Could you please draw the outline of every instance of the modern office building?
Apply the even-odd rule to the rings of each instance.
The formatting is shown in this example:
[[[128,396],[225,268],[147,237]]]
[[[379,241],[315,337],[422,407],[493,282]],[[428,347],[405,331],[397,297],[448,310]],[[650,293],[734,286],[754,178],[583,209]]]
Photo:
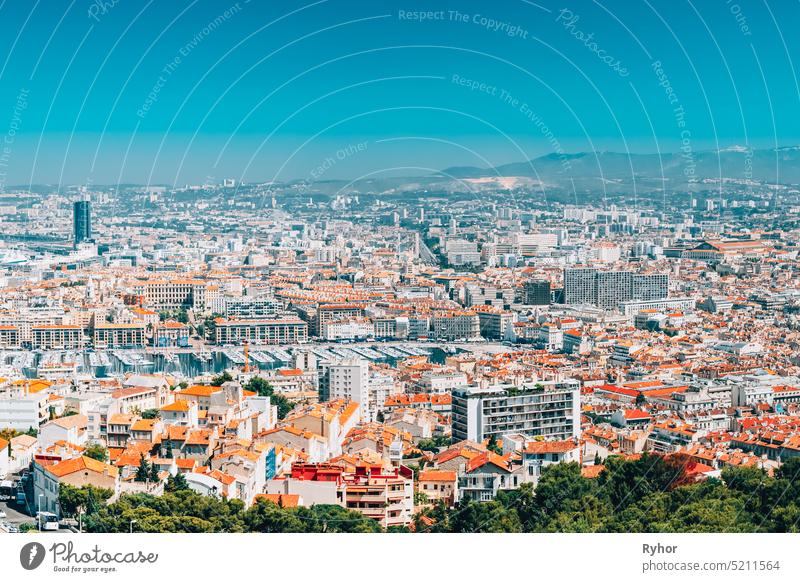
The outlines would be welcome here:
[[[562,382],[552,381],[526,384],[520,387],[509,385],[498,385],[485,388],[474,386],[453,389],[452,397],[452,432],[454,441],[469,440],[481,442],[493,436],[499,440],[505,434],[520,433],[530,437],[541,437],[562,440],[578,436],[580,432],[580,384],[573,379]]]
[[[616,308],[619,303],[625,301],[632,299],[633,273],[625,271],[596,271],[596,300],[595,305],[602,308],[609,309]]]
[[[523,299],[526,305],[549,305],[551,301],[551,289],[550,282],[546,280],[531,280],[525,282],[523,291],[524,295]]]
[[[126,348],[140,348],[144,347],[146,343],[145,334],[145,325],[137,323],[103,323],[95,324],[93,332],[93,345],[95,349]]]
[[[469,311],[454,311],[437,313],[430,319],[430,327],[431,337],[442,340],[453,341],[461,339],[468,339],[480,337],[480,321],[477,313]]]
[[[88,200],[80,200],[73,203],[73,241],[76,246],[81,243],[92,240],[91,209],[91,202]]]
[[[586,304],[597,305],[597,270],[592,268],[572,268],[564,270],[564,304]]]
[[[631,282],[631,300],[640,301],[648,301],[662,299],[667,297],[669,292],[669,275],[664,273],[654,273],[646,274],[634,273]]]
[[[622,303],[634,300],[653,300],[667,298],[669,291],[669,275],[660,273],[637,273],[626,271],[602,271],[592,268],[571,268],[564,271],[565,294],[564,298],[565,304],[586,304],[595,305],[604,309],[615,309]]]

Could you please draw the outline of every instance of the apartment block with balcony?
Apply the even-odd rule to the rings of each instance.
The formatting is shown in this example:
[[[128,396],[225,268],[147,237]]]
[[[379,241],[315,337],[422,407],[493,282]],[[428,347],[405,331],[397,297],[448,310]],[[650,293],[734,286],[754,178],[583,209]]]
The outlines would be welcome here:
[[[301,343],[308,341],[308,327],[307,323],[297,318],[285,318],[270,320],[229,320],[219,319],[215,321],[215,342],[219,345],[232,344],[239,345],[246,342],[251,344],[266,345]]]
[[[99,323],[94,326],[93,340],[93,344],[96,349],[125,348],[143,348],[146,342],[145,337],[145,328],[144,324],[123,324]]]
[[[63,350],[82,349],[87,343],[87,338],[82,327],[77,325],[70,325],[63,324],[59,325],[45,325],[33,327],[31,331],[32,338],[31,343],[32,348],[36,349],[51,350]]]
[[[525,384],[519,387],[511,385],[500,385],[485,387],[470,386],[453,390],[452,412],[454,441],[467,440],[481,442],[493,436],[499,440],[505,434],[520,433],[530,437],[539,437],[562,440],[578,436],[580,432],[580,384],[572,379],[561,382],[553,381]]]

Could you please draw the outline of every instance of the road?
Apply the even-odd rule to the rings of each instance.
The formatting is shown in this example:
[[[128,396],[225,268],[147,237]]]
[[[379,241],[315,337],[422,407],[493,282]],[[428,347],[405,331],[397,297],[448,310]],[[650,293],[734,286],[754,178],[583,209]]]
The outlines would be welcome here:
[[[420,239],[420,259],[424,262],[430,265],[438,265],[439,263],[438,259],[428,246]]]
[[[0,501],[0,511],[5,512],[7,517],[3,519],[0,519],[0,521],[5,521],[17,525],[27,522],[34,522],[35,518],[20,512],[14,509],[15,505],[9,505],[9,503],[4,501]]]

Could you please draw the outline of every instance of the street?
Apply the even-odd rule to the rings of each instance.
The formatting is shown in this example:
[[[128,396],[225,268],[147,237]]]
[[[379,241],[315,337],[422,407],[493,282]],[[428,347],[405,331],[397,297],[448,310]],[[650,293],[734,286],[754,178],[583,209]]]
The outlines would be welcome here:
[[[7,522],[16,525],[27,522],[34,522],[35,518],[20,512],[13,508],[13,506],[8,502],[0,501],[0,510],[6,514],[6,518],[0,518],[0,522]]]

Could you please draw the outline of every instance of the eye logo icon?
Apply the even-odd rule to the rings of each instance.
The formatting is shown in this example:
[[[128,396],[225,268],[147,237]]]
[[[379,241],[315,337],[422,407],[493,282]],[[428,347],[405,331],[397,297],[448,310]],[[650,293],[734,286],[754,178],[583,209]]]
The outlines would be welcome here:
[[[45,557],[46,552],[44,547],[41,543],[35,542],[30,542],[23,546],[20,552],[20,562],[23,568],[27,570],[33,570],[39,567],[42,563]]]

